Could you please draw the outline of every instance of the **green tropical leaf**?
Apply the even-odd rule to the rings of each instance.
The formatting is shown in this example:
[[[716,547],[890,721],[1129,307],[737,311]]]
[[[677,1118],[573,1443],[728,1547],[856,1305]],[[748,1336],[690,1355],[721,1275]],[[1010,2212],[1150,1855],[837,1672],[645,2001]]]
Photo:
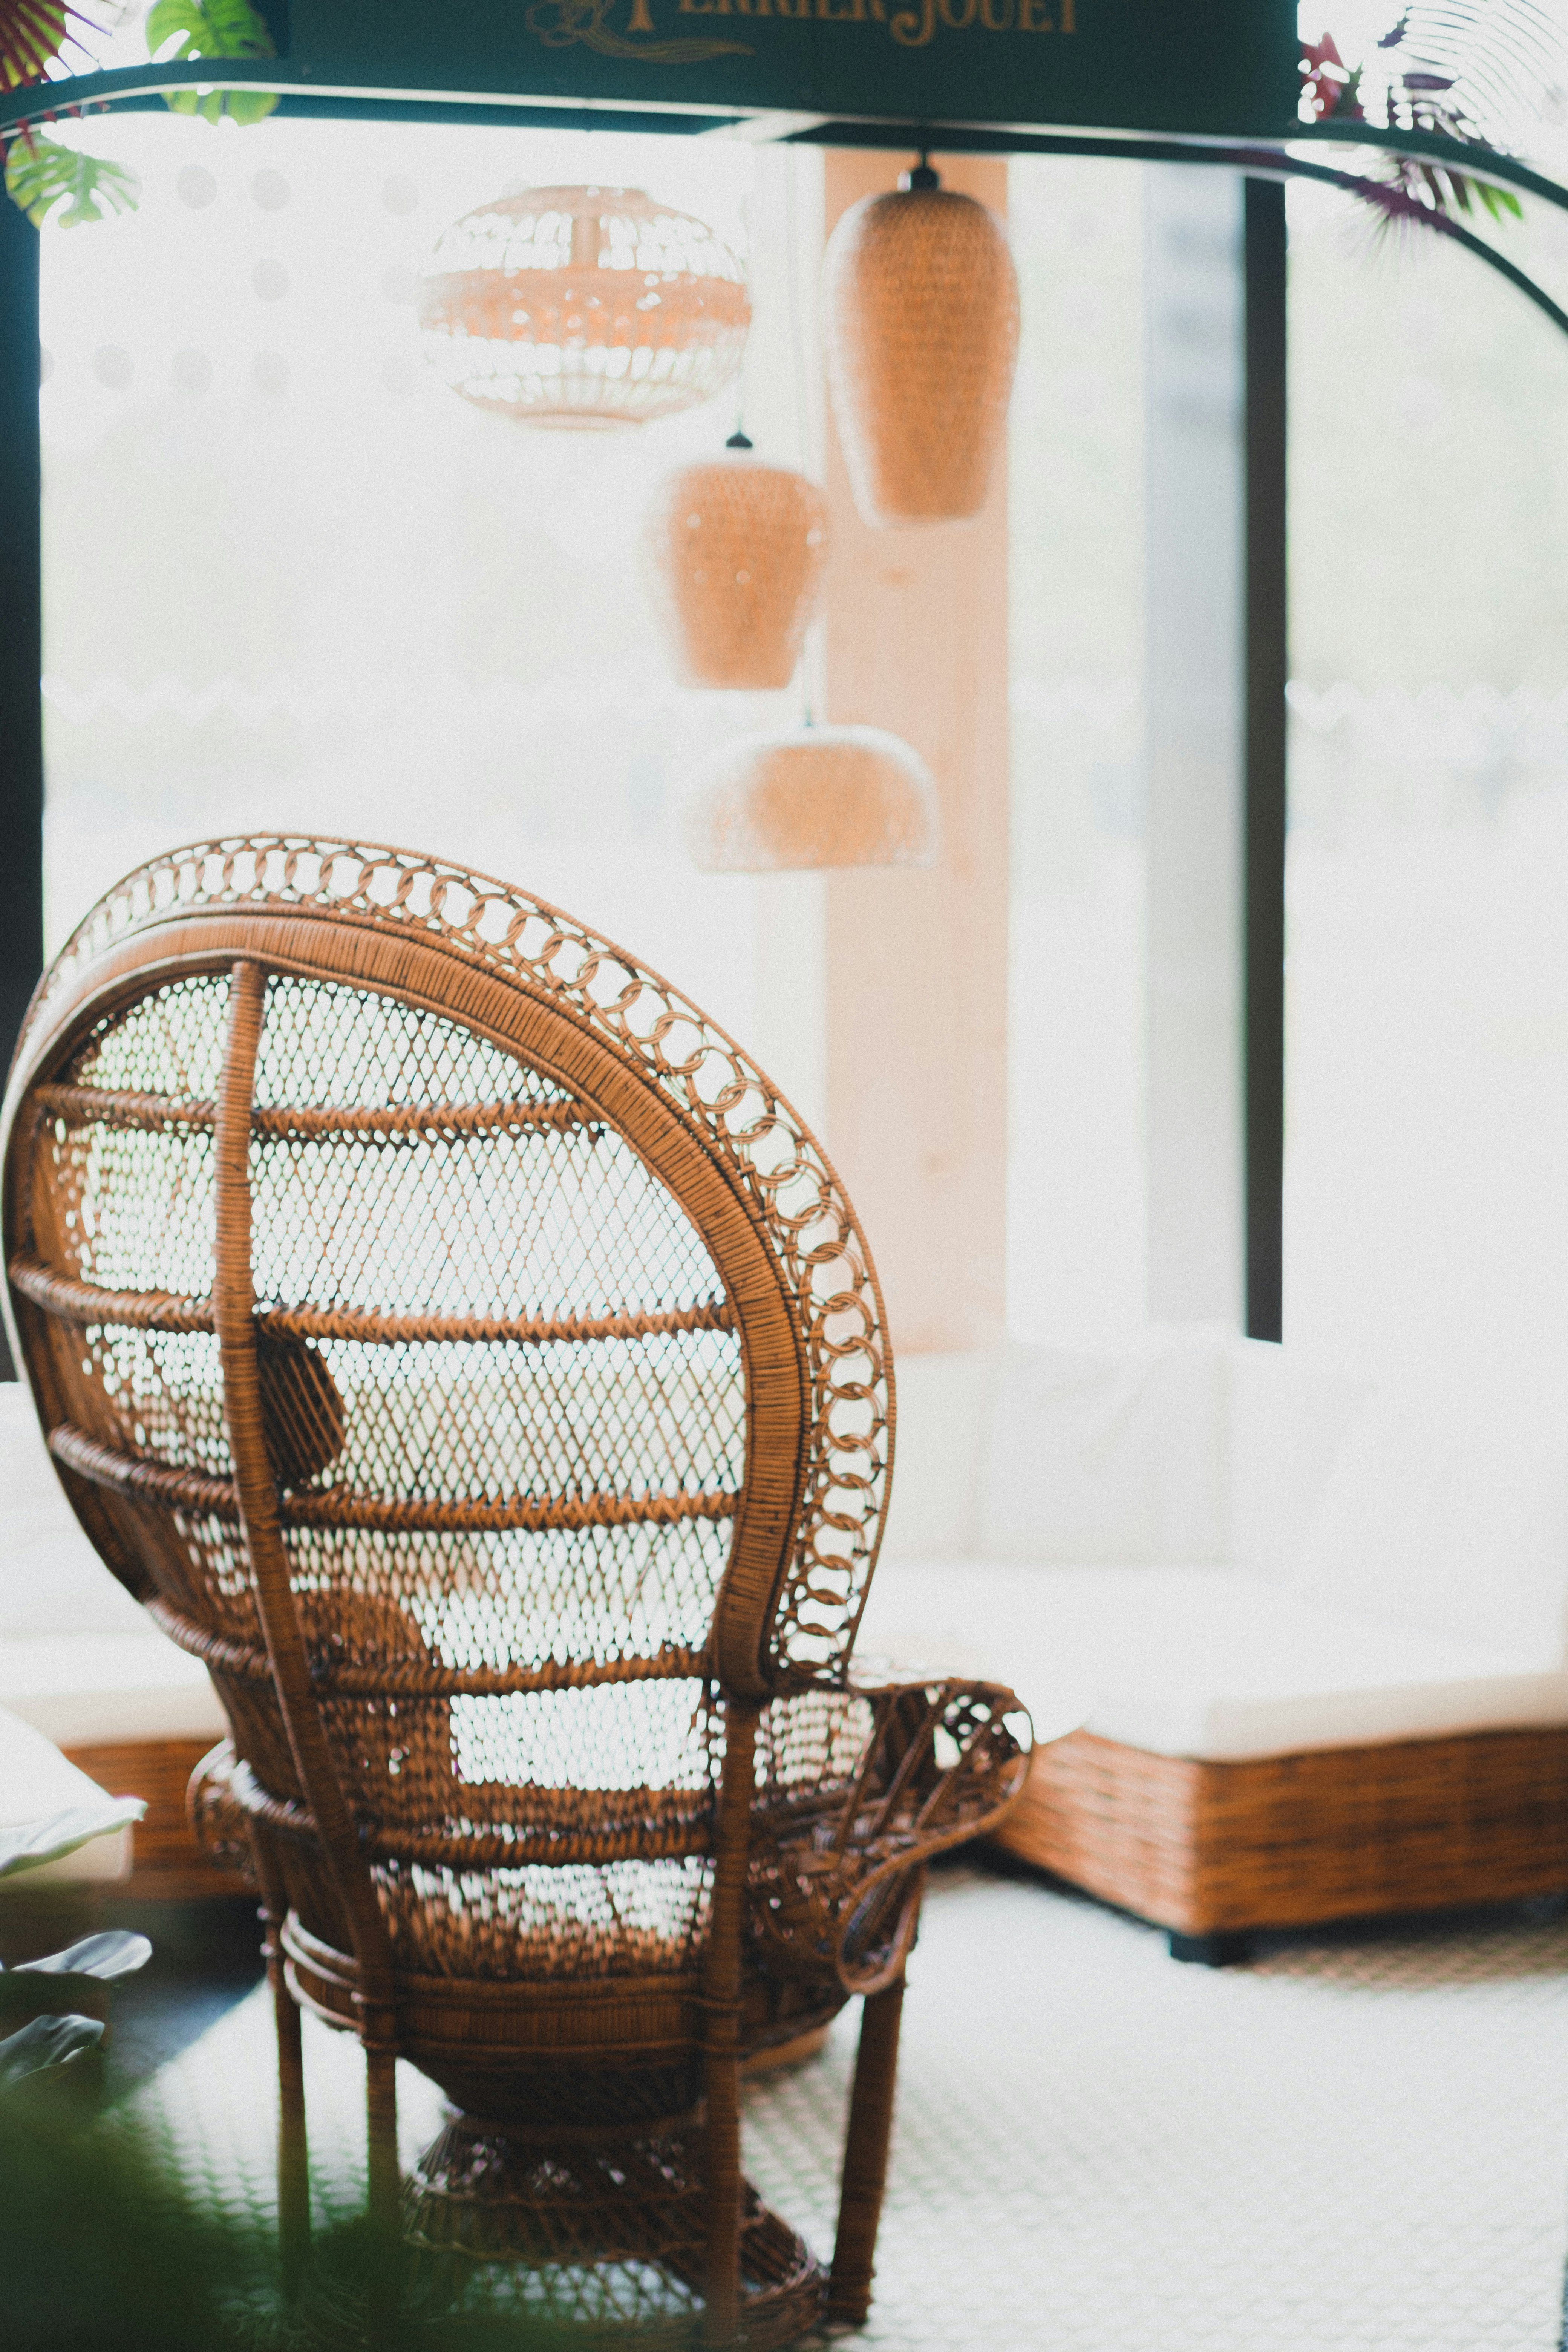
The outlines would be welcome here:
[[[152,1956],[153,1947],[147,1937],[133,1931],[119,1929],[97,1932],[62,1950],[37,1959],[16,1964],[8,1970],[0,1966],[0,1976],[23,1977],[74,1975],[90,1977],[108,1982],[139,1970]]]
[[[136,173],[116,163],[80,152],[35,131],[14,138],[5,162],[5,192],[37,226],[54,212],[63,226],[73,226],[135,210],[142,187]]]
[[[150,58],[165,53],[177,59],[270,58],[277,53],[265,20],[248,0],[155,0],[144,27]],[[247,89],[215,89],[203,93],[188,88],[164,93],[166,104],[174,110],[216,121],[226,116],[242,126],[263,119],[276,109],[279,99],[277,92]]]
[[[101,2042],[105,2031],[104,2022],[73,2013],[37,2019],[0,2042],[0,2092],[7,2091],[31,2078],[34,2082],[60,2071]]]
[[[1493,221],[1500,224],[1507,218],[1522,220],[1524,215],[1522,204],[1517,194],[1510,191],[1488,182],[1477,181],[1472,184],[1476,196]]]

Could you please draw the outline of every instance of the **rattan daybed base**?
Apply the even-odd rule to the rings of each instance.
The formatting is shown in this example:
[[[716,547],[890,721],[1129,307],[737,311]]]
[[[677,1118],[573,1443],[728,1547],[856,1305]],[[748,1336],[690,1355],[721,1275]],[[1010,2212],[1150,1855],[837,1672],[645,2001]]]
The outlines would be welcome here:
[[[1568,1727],[1489,1732],[1221,1762],[1163,1756],[1081,1732],[1037,1749],[1026,1790],[994,1838],[997,1846],[1169,1931],[1177,1956],[1215,1961],[1243,1957],[1249,1930],[1464,1906],[1568,1889]]]

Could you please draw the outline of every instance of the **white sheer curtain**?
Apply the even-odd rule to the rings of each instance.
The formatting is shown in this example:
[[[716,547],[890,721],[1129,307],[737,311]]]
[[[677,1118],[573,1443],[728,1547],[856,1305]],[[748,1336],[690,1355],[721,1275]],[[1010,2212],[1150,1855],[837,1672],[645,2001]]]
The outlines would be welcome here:
[[[1381,244],[1336,201],[1300,190],[1291,194],[1292,796],[1289,861],[1289,1065],[1285,1331],[1289,1343],[1372,1369],[1402,1358],[1553,1379],[1568,1374],[1568,339],[1475,259],[1426,236]],[[1534,205],[1498,241],[1562,301],[1568,300],[1568,222]]]
[[[678,808],[693,763],[708,747],[752,725],[796,721],[798,697],[689,693],[671,683],[637,572],[637,521],[654,482],[673,464],[718,453],[742,414],[762,455],[795,463],[812,454],[811,226],[817,159],[725,142],[434,126],[270,121],[245,130],[144,113],[62,132],[133,163],[144,182],[140,211],[109,225],[43,231],[47,927],[54,947],[102,888],[148,853],[191,836],[251,828],[352,831],[466,860],[555,899],[668,972],[766,1056],[778,1046],[762,1003],[800,900],[775,884],[697,876],[679,842]],[[703,218],[750,260],[756,316],[744,383],[687,415],[616,433],[542,433],[477,414],[437,383],[421,356],[413,308],[414,273],[448,220],[506,187],[574,181],[640,185]],[[809,1097],[813,1071],[776,1072]]]

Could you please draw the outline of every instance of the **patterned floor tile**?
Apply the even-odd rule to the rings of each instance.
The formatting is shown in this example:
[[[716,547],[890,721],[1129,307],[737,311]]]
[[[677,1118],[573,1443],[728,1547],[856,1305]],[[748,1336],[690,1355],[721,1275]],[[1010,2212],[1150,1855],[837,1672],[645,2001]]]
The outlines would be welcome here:
[[[1568,1922],[1521,1922],[1291,1945],[1243,1969],[1215,1971],[1173,1963],[1152,1930],[1037,1885],[963,1871],[935,1881],[906,2006],[898,2134],[866,2352],[1555,2352],[1568,2231]],[[265,2212],[270,2205],[274,2117],[268,1999],[258,1991],[163,2069],[134,2101],[184,2175],[216,2203]],[[746,2165],[762,2193],[823,2250],[830,2246],[856,2021],[846,2015],[820,2061],[751,2086],[746,2104]],[[363,2189],[362,2066],[353,2045],[307,2022],[313,2176],[322,2217],[353,2211]],[[437,2127],[440,2095],[407,2067],[400,2072],[401,2134],[410,2157]]]

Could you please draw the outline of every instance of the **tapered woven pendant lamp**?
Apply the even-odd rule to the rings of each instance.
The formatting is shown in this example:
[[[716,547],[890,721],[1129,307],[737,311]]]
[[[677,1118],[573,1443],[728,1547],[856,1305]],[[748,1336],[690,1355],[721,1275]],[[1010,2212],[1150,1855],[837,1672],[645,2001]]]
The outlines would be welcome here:
[[[868,866],[921,866],[933,862],[937,839],[936,795],[930,770],[908,744],[888,732],[869,727],[807,727],[793,733],[740,739],[710,759],[699,775],[686,810],[686,840],[694,863],[702,870],[746,872]]]
[[[639,423],[698,404],[721,388],[738,366],[751,317],[742,264],[703,224],[631,189],[553,186],[498,199],[460,218],[441,237],[419,282],[418,314],[426,355],[445,382],[477,406],[531,423],[576,427]]]
[[[679,468],[659,486],[644,519],[643,552],[651,593],[679,679],[689,686],[710,688],[777,689],[790,684],[816,600],[826,551],[826,508],[822,495],[801,473],[754,459],[743,433],[728,444],[732,457]]]
[[[1016,276],[1004,228],[988,208],[968,196],[943,190],[924,163],[893,193],[863,200],[842,216],[827,246],[825,270],[826,356],[833,406],[858,507],[868,523],[885,527],[973,517],[983,506],[1005,420],[1016,362],[1019,321]]]

